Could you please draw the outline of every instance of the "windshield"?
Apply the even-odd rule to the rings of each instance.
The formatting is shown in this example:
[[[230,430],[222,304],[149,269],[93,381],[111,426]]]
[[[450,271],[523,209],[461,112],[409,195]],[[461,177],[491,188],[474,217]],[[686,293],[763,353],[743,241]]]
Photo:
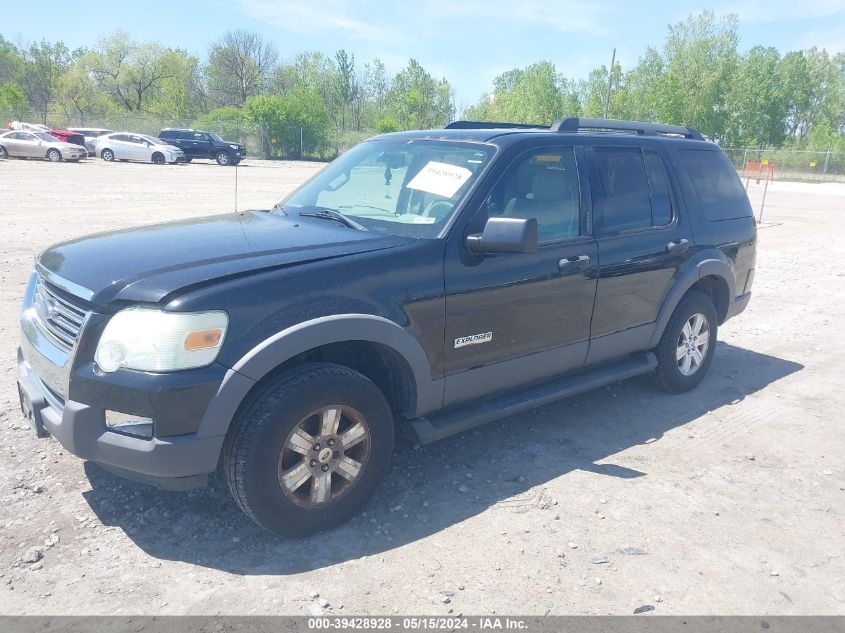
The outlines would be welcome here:
[[[427,140],[391,140],[366,141],[341,156],[276,207],[281,212],[310,212],[329,209],[338,211],[372,231],[412,237],[436,237],[455,212],[459,204],[493,154],[492,147],[478,144]]]
[[[34,133],[35,136],[40,139],[44,141],[51,142],[55,142],[59,140],[55,137],[49,134],[41,132],[37,133]]]
[[[166,144],[166,142],[164,142],[160,139],[151,136],[145,135],[141,135],[140,139],[141,138],[146,141],[152,144],[157,145]]]
[[[213,141],[222,143],[225,142],[220,136],[215,133],[209,133],[209,136]]]

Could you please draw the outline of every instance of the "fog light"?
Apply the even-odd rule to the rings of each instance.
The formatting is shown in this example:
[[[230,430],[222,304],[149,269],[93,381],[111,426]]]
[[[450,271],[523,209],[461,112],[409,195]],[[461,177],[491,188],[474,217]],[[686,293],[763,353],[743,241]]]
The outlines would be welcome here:
[[[153,434],[153,420],[149,418],[110,410],[105,410],[105,416],[106,426],[112,431],[135,436],[147,438],[151,438]]]

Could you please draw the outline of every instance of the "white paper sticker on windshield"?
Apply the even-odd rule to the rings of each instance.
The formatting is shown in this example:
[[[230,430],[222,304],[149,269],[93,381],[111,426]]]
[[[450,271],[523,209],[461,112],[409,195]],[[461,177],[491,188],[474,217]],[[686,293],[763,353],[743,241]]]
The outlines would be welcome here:
[[[439,195],[444,197],[451,198],[473,173],[466,168],[445,163],[430,161],[414,177],[406,186],[409,188]]]

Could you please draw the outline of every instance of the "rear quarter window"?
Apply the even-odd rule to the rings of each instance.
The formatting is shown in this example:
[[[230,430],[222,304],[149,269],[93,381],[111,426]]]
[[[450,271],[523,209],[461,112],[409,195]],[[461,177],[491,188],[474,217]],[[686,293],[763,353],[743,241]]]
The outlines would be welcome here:
[[[679,151],[681,164],[687,176],[689,205],[692,212],[704,217],[707,221],[719,221],[747,217],[751,217],[753,213],[745,190],[736,172],[728,159],[720,150],[703,150],[683,149]]]

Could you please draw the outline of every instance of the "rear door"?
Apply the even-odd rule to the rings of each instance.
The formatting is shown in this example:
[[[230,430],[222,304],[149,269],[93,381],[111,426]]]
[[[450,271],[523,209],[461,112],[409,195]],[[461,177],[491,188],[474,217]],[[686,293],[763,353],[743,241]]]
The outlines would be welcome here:
[[[496,390],[546,378],[583,365],[586,356],[596,284],[597,248],[589,221],[585,166],[581,149],[567,144],[527,149],[513,159],[490,190],[465,229],[456,226],[450,235],[445,264],[446,332],[444,355],[446,374],[446,405],[484,395]],[[489,216],[537,218],[540,242],[536,254],[473,255],[466,248],[466,234],[480,231]]]
[[[111,137],[110,145],[116,159],[121,160],[129,160],[131,157],[131,153],[128,141],[129,136],[125,134],[118,134]]]
[[[194,153],[193,156],[200,158],[206,158],[213,157],[215,153],[210,137],[206,133],[194,132],[192,139],[192,149]]]
[[[627,144],[609,142],[591,147],[591,187],[596,219],[600,268],[592,326],[589,363],[640,349],[636,327],[654,323],[662,303],[693,251],[693,235],[688,219],[678,203],[661,147],[657,143]]]

